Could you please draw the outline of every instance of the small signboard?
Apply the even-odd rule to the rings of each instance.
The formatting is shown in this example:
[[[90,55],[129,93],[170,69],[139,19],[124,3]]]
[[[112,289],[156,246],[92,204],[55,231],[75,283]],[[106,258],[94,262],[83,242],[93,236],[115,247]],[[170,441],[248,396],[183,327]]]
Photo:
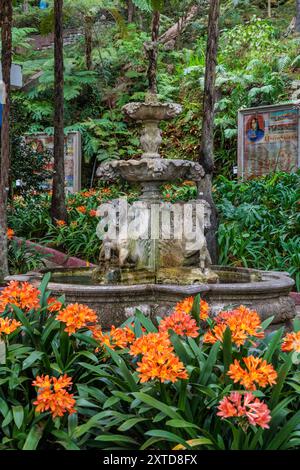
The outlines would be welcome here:
[[[300,167],[300,139],[299,124],[300,102],[293,102],[288,104],[265,106],[255,108],[251,108],[240,110],[238,114],[238,176],[244,179],[261,176],[275,171],[294,172]]]
[[[12,64],[11,67],[10,80],[12,89],[13,88],[21,88],[23,85],[22,66],[17,64]],[[2,83],[2,65],[0,61],[0,83]],[[4,96],[1,100],[1,103],[4,104]]]
[[[74,193],[81,190],[81,163],[82,159],[81,150],[81,134],[78,132],[71,132],[65,135],[65,187],[67,193]],[[53,151],[54,137],[43,133],[39,133],[26,136],[26,142],[31,144],[37,151],[49,150]],[[52,179],[45,181],[43,188],[45,190],[52,190]],[[53,159],[45,170],[53,170]]]

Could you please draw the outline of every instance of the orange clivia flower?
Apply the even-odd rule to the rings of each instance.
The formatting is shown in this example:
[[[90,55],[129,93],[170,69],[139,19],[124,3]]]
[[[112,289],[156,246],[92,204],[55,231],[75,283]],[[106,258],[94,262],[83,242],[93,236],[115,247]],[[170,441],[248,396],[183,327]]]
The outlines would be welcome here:
[[[162,382],[170,381],[174,382],[180,379],[187,379],[188,377],[186,370],[183,364],[174,353],[174,349],[167,332],[160,332],[156,333],[149,333],[135,340],[130,349],[130,355],[142,355],[141,361],[137,363],[138,367],[137,370],[140,375],[140,379],[142,383],[155,379],[158,379]]]
[[[76,303],[74,304],[69,304],[65,309],[61,310],[56,319],[66,324],[65,331],[70,335],[74,333],[78,330],[84,327],[88,327],[90,323],[95,323],[97,320],[97,316],[96,312],[85,305]]]
[[[56,220],[56,225],[59,226],[65,226],[66,224],[67,223],[63,220]]]
[[[169,353],[173,352],[173,347],[167,332],[161,332],[157,333],[149,333],[138,338],[134,341],[130,348],[130,355],[137,355],[141,354],[143,355],[154,352],[163,353]]]
[[[242,346],[249,337],[264,338],[264,333],[261,327],[261,323],[260,318],[257,312],[249,309],[241,305],[241,306],[233,310],[221,312],[215,317],[216,324],[214,328],[210,330],[205,334],[203,339],[204,343],[209,343],[213,344],[217,341],[223,341],[223,335],[227,326],[230,329],[233,343],[234,343],[238,346]]]
[[[26,282],[11,281],[8,286],[4,288],[0,295],[0,312],[3,312],[8,305],[14,305],[27,312],[33,309],[37,309],[40,307],[40,303],[39,298],[40,292],[37,288],[33,287],[30,283]]]
[[[104,188],[100,191],[103,193],[109,195],[107,194],[111,194],[111,189],[109,188]]]
[[[170,381],[174,383],[179,379],[188,379],[188,375],[183,363],[179,359],[174,353],[162,354],[164,353],[156,353],[152,352],[154,353],[147,354],[143,356],[141,362],[137,363],[138,367],[137,370],[140,375],[141,384],[150,380],[158,379],[162,382]]]
[[[0,318],[0,335],[3,334],[8,335],[15,331],[17,328],[21,326],[21,323],[17,321],[14,319],[10,319],[7,317],[5,318]]]
[[[288,333],[283,339],[282,348],[281,346],[282,351],[288,352],[293,351],[300,353],[300,330],[297,332]]]
[[[96,217],[97,213],[97,211],[93,209],[89,211],[89,215],[92,217]]]
[[[97,325],[89,328],[92,332],[93,338],[101,343],[101,345],[106,345],[112,349],[118,348],[122,349],[126,348],[131,344],[132,344],[135,339],[135,335],[133,331],[127,326],[123,328],[117,328],[113,325],[109,333],[104,334],[100,326]]]
[[[87,213],[85,212],[87,211],[85,206],[79,206],[75,209],[77,209],[77,211],[83,214]]]
[[[224,397],[219,403],[217,416],[219,416],[223,419],[230,418],[235,418],[239,426],[244,427],[248,425],[258,426],[265,429],[270,428],[268,424],[271,419],[270,411],[267,405],[256,397],[251,392],[243,394],[236,392],[232,392],[228,397]]]
[[[199,327],[198,327],[195,319],[190,316],[190,315],[180,311],[176,311],[168,317],[166,317],[162,320],[159,325],[159,332],[168,332],[169,329],[173,330],[176,334],[182,336],[197,337],[199,334]]]
[[[44,375],[40,376],[37,376],[35,380],[35,381],[32,382],[32,385],[38,387],[38,388],[49,389],[51,388],[52,380],[52,378],[50,379],[49,375],[44,376]]]
[[[55,298],[54,297],[50,297],[47,302],[48,306],[48,308],[47,306],[49,312],[52,313],[58,312],[62,307],[63,304]]]
[[[63,374],[65,375],[59,377],[58,379],[55,377],[52,378],[53,388],[56,392],[60,390],[68,388],[72,386],[72,378],[68,377],[67,374]]]
[[[256,384],[261,387],[265,387],[268,385],[272,385],[276,384],[277,374],[272,365],[267,363],[267,361],[261,358],[257,358],[251,355],[242,359],[245,364],[247,369],[242,368],[239,361],[235,359],[233,364],[230,365],[228,373],[230,377],[235,383],[238,382],[242,385],[248,390],[256,390]]]
[[[223,341],[223,336],[225,331],[227,327],[226,324],[216,324],[212,330],[208,330],[204,335],[203,340],[204,343],[208,343],[213,344],[218,341]]]
[[[72,395],[66,390],[72,386],[72,379],[65,374],[65,375],[58,378],[46,376],[37,376],[35,381],[32,382],[32,385],[38,387],[37,399],[34,403],[37,412],[41,412],[50,411],[52,418],[61,417],[66,413],[72,414],[77,412],[74,408],[76,402]]]
[[[111,343],[111,340],[109,334],[104,334],[101,327],[99,325],[96,325],[88,327],[91,332],[92,332],[92,336],[96,341],[100,342],[102,346],[105,345],[112,349],[116,348],[115,347],[115,345]],[[99,348],[98,347],[96,351],[98,351]]]
[[[14,236],[15,233],[13,229],[9,228],[8,228],[6,233],[7,235],[7,239],[11,240]]]
[[[82,196],[86,198],[96,195],[97,191],[95,189],[91,189],[87,191],[83,191],[81,194]]]
[[[175,308],[175,312],[182,312],[187,314],[191,314],[190,313],[193,307],[194,301],[194,297],[187,297],[182,301],[176,304]],[[205,320],[208,318],[209,314],[209,306],[207,302],[201,299],[200,302],[200,310],[199,315],[201,320]]]

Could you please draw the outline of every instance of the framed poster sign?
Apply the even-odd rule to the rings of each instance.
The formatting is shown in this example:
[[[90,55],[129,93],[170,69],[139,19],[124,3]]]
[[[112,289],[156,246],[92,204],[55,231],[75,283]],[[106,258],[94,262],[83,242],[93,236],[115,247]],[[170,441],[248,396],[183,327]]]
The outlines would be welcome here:
[[[287,104],[244,109],[239,111],[238,116],[238,176],[243,179],[248,179],[268,174],[275,171],[294,172],[300,167],[300,148],[299,141],[300,137],[299,124],[300,102],[296,102]]]
[[[81,162],[82,158],[81,149],[81,134],[78,132],[71,132],[65,135],[64,145],[65,177],[65,188],[67,193],[73,193],[81,190]],[[36,149],[39,151],[48,150],[53,151],[54,136],[42,133],[37,133],[26,136],[26,142],[31,144]],[[49,180],[45,181],[43,188],[45,190],[52,190],[52,179]],[[50,171],[53,170],[53,159],[45,169]]]

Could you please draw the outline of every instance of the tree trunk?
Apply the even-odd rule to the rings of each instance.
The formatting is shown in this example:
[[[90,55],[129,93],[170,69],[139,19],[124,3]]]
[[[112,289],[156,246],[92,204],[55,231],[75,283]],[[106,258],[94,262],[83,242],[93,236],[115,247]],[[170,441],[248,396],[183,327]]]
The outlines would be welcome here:
[[[296,15],[295,30],[296,32],[300,32],[300,0],[296,0]]]
[[[53,224],[58,220],[62,220],[67,221],[67,214],[65,200],[65,182],[64,159],[64,97],[63,93],[64,85],[64,74],[63,69],[64,65],[63,58],[63,0],[54,0],[54,7],[55,29],[54,45],[55,65],[54,104],[54,166],[53,187],[51,213]]]
[[[203,111],[202,136],[201,141],[200,157],[199,161],[205,170],[205,177],[203,182],[202,197],[210,204],[212,212],[211,215],[211,226],[208,230],[206,236],[208,247],[213,263],[217,263],[218,254],[217,247],[216,231],[218,226],[218,217],[216,208],[212,196],[212,178],[214,167],[214,152],[213,143],[214,121],[214,110],[216,98],[215,82],[216,74],[217,50],[218,46],[219,30],[220,0],[211,0],[210,5],[208,24],[208,33],[206,57],[205,83],[204,86]]]
[[[132,0],[128,0],[127,3],[128,4],[127,9],[127,15],[128,23],[132,23],[133,21],[133,19],[135,8],[133,3]]]
[[[92,32],[93,20],[92,16],[86,16],[84,20],[85,34],[85,45],[86,53],[85,51],[86,57],[86,64],[87,70],[91,70],[92,68]]]
[[[1,0],[1,33],[2,51],[1,55],[2,69],[3,93],[5,100],[2,117],[1,140],[1,160],[0,183],[0,283],[9,273],[8,267],[7,246],[7,203],[9,187],[10,153],[10,74],[12,58],[12,35],[11,31],[12,25],[12,0]]]
[[[271,0],[268,0],[268,17],[270,18],[272,16],[271,13]]]
[[[159,37],[159,42],[163,44],[164,44],[170,41],[175,41],[177,38],[188,25],[195,17],[198,13],[199,9],[199,5],[194,5],[172,26],[163,34]]]
[[[158,49],[158,41],[160,21],[160,11],[153,11],[152,24],[151,41],[144,44],[147,56],[149,60],[149,64],[147,73],[149,88],[150,93],[157,94],[157,71]]]

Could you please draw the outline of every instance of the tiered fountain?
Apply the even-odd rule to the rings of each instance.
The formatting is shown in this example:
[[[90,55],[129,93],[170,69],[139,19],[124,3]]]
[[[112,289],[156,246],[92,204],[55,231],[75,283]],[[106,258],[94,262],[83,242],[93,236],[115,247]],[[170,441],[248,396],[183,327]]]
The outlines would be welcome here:
[[[134,314],[136,308],[153,317],[168,314],[176,302],[188,296],[200,294],[206,298],[215,312],[227,305],[247,305],[256,309],[263,319],[274,314],[274,323],[286,322],[295,316],[295,305],[289,294],[294,283],[287,273],[261,271],[242,268],[212,266],[205,239],[205,229],[210,225],[210,207],[201,197],[201,181],[205,173],[200,164],[188,160],[164,159],[158,154],[161,141],[160,121],[170,119],[181,113],[181,106],[173,103],[160,103],[154,94],[149,94],[145,103],[130,103],[123,108],[127,116],[142,123],[141,145],[143,150],[142,157],[129,160],[113,161],[100,165],[97,174],[102,180],[113,181],[120,178],[130,182],[141,184],[142,194],[139,200],[127,206],[128,212],[126,221],[134,225],[134,230],[116,238],[108,232],[98,230],[102,240],[99,268],[68,269],[64,268],[52,270],[52,276],[49,287],[55,295],[65,294],[67,301],[85,303],[98,311],[103,327],[120,324],[128,317]],[[193,180],[198,186],[198,197],[192,201],[173,204],[162,202],[160,188],[162,184],[178,179]],[[124,220],[120,216],[123,200],[114,200],[107,205],[106,210],[114,209],[118,220],[116,233],[122,232]],[[191,223],[188,229],[182,223],[182,214],[190,209]],[[27,274],[27,281],[38,283],[44,272]]]

